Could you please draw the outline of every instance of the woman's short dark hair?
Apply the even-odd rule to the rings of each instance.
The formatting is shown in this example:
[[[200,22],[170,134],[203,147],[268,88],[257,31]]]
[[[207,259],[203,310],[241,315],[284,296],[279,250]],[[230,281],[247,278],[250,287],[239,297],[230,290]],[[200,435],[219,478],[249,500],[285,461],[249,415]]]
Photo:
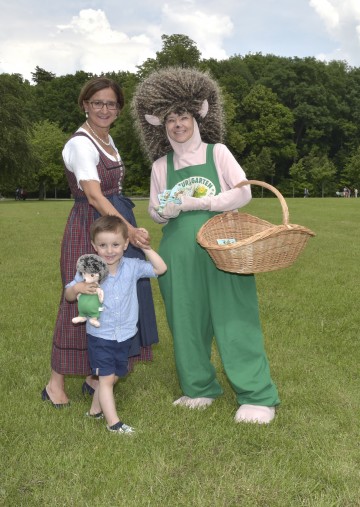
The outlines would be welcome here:
[[[95,93],[99,91],[107,88],[111,88],[114,92],[117,98],[120,111],[124,106],[124,97],[121,89],[118,83],[117,83],[111,79],[104,77],[97,77],[92,79],[85,83],[80,92],[78,99],[78,103],[81,109],[84,110],[83,102],[90,100]]]

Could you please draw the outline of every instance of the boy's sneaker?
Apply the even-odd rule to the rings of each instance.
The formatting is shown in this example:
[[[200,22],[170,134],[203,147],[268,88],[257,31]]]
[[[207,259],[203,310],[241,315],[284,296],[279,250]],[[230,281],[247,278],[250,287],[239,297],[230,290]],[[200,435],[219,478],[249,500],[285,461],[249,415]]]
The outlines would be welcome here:
[[[131,427],[119,421],[119,422],[115,424],[112,426],[107,425],[107,430],[111,432],[116,433],[132,434],[135,432],[134,428]]]

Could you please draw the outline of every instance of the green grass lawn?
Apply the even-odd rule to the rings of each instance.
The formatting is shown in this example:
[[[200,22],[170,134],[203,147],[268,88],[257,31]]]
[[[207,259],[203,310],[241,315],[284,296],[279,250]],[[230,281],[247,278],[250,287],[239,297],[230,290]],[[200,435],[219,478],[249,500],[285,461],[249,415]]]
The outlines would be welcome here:
[[[104,422],[89,420],[84,417],[90,402],[81,395],[82,378],[67,378],[67,388],[72,407],[58,411],[41,401],[40,393],[48,379],[52,333],[60,294],[59,255],[61,238],[71,202],[0,201],[0,262],[3,279],[0,319],[1,409],[1,457],[0,506],[151,507],[347,507],[360,506],[360,378],[359,303],[360,199],[312,199],[288,199],[290,222],[307,226],[316,233],[292,268],[257,276],[260,309],[272,376],[278,387],[282,402],[274,422],[268,426],[235,424],[233,418],[237,408],[235,396],[225,378],[215,347],[213,359],[225,394],[205,411],[191,411],[182,407],[173,407],[171,402],[181,395],[175,372],[171,340],[157,283],[152,283],[161,342],[154,349],[154,362],[136,366],[134,372],[116,386],[116,401],[122,418],[137,429],[135,438],[107,433]],[[253,199],[245,211],[275,223],[281,223],[281,210],[278,199]],[[147,201],[136,201],[136,214],[139,224],[149,229],[156,249],[161,235],[161,227],[151,222],[146,213]]]

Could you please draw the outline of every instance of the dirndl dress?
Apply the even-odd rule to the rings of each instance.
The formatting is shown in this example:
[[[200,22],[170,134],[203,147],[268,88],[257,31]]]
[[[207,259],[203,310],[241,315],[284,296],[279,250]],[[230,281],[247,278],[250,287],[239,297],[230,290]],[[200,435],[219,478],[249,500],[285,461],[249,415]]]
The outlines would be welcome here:
[[[72,318],[78,315],[77,302],[66,302],[63,289],[61,296],[53,338],[51,365],[52,369],[61,374],[91,375],[87,349],[86,324],[73,325]],[[100,215],[89,203],[83,191],[78,187],[75,175],[65,167],[66,174],[71,192],[75,200],[66,224],[61,246],[60,268],[63,288],[75,277],[77,260],[81,255],[95,252],[91,244],[89,230],[90,226]],[[133,339],[130,351],[129,370],[131,370],[134,362],[152,360],[152,354],[151,345],[158,342],[158,336],[153,298],[149,279],[140,279],[137,288],[139,304],[138,332]],[[133,211],[134,205],[130,199],[121,194],[122,183],[125,175],[125,169],[122,162],[115,162],[106,156],[86,133],[77,132],[73,136],[86,136],[92,141],[99,153],[99,162],[97,168],[102,192],[122,216],[133,226],[137,226]],[[124,255],[128,257],[145,259],[144,252],[130,244]]]

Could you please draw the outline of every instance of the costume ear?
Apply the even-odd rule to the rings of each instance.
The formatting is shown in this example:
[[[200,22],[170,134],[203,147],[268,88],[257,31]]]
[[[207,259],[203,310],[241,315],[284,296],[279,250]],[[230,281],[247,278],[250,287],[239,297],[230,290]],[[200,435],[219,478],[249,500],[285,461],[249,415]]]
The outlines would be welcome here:
[[[203,102],[201,107],[199,111],[198,112],[201,118],[205,118],[207,114],[209,109],[209,105],[207,100],[205,99]]]
[[[145,114],[145,118],[148,123],[154,126],[159,126],[163,123],[161,121],[157,116]]]

